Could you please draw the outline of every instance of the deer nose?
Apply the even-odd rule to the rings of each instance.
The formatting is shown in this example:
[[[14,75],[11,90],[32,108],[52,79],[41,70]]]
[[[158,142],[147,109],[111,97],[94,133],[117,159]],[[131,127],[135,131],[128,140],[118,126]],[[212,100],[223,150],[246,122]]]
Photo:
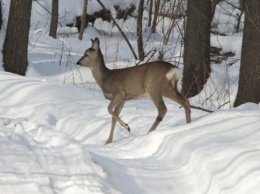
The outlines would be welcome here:
[[[76,64],[81,66],[80,59]]]

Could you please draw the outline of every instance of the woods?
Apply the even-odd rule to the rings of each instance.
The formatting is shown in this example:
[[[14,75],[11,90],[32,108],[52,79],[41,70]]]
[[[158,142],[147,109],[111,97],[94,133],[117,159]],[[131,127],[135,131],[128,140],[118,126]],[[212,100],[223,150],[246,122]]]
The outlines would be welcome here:
[[[140,1],[136,4],[132,4],[121,6],[120,4],[90,12],[93,7],[93,2],[86,1],[82,1],[81,6],[81,12],[77,15],[73,16],[73,23],[69,23],[67,20],[62,21],[63,15],[59,13],[60,8],[59,1],[55,0],[49,1],[53,3],[49,7],[43,6],[42,2],[29,0],[25,1],[12,0],[10,4],[10,11],[6,28],[6,35],[3,48],[3,68],[7,71],[22,75],[26,75],[28,63],[28,48],[30,25],[30,16],[32,3],[40,5],[46,9],[50,9],[49,13],[49,35],[54,38],[58,38],[59,36],[57,29],[66,26],[76,27],[80,29],[79,36],[80,41],[91,37],[83,37],[84,30],[90,28],[89,21],[94,27],[97,20],[110,22],[111,26],[115,25],[128,44],[134,58],[140,60],[135,62],[137,65],[142,62],[160,60],[176,63],[183,69],[182,93],[189,98],[199,95],[203,90],[205,93],[205,86],[211,78],[211,66],[215,64],[215,57],[222,60],[226,57],[224,52],[221,47],[217,48],[211,45],[210,41],[210,37],[215,37],[218,33],[222,36],[216,27],[216,17],[217,9],[221,9],[221,5],[227,5],[241,11],[237,13],[237,26],[235,30],[238,34],[241,27],[241,18],[243,14],[245,17],[241,55],[240,71],[237,96],[233,106],[238,106],[244,103],[249,102],[259,103],[260,99],[259,80],[260,75],[259,54],[260,28],[259,15],[260,5],[258,1],[247,0],[226,2],[224,1],[183,1],[179,0],[171,1],[154,0]],[[136,41],[131,40],[126,34],[129,33],[123,23],[130,18],[134,18],[136,27],[135,32]],[[156,46],[151,42],[161,33],[162,37],[160,46]],[[210,100],[212,94],[221,90],[216,89],[205,96],[205,103]],[[104,4],[103,7],[107,6],[106,2],[101,1],[97,2]],[[231,103],[229,98],[229,102],[221,102],[220,107],[226,103]],[[180,52],[178,56],[174,56],[174,52],[176,53]],[[102,29],[103,34],[107,29]],[[171,49],[179,49],[175,51]]]
[[[253,0],[64,0],[0,0],[0,44],[2,48],[0,71],[0,194],[180,194],[260,194],[260,180],[260,104],[259,100],[260,80],[260,56],[259,52],[260,32],[260,1]]]

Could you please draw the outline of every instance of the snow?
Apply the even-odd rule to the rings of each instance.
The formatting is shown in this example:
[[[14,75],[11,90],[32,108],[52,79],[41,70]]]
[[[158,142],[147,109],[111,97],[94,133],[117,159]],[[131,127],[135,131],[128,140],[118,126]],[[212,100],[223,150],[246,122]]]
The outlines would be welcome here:
[[[212,73],[209,81],[200,95],[190,99],[192,104],[214,110],[214,114],[192,109],[192,122],[186,125],[184,110],[176,103],[165,99],[168,111],[164,119],[154,132],[147,134],[149,128],[158,114],[152,102],[148,99],[127,102],[121,114],[122,119],[128,123],[131,128],[130,133],[117,124],[113,143],[104,145],[108,137],[111,123],[111,117],[107,111],[109,101],[104,98],[101,90],[97,85],[88,69],[75,65],[76,61],[81,57],[85,49],[91,46],[90,38],[98,37],[108,68],[133,66],[135,62],[124,40],[120,37],[116,28],[105,22],[100,21],[93,27],[88,27],[85,31],[83,41],[79,41],[73,29],[62,28],[56,40],[48,36],[48,29],[41,24],[36,28],[31,28],[29,47],[29,67],[25,77],[0,71],[0,193],[9,194],[19,193],[42,194],[79,194],[83,193],[116,194],[158,194],[258,194],[260,189],[260,104],[247,103],[236,108],[229,108],[236,96],[240,61],[235,62],[231,67],[226,64],[212,65]],[[221,45],[225,52],[231,51],[235,53],[234,59],[240,59],[241,41],[241,33],[224,37],[215,35],[211,37],[211,43],[217,46]],[[134,19],[129,19],[124,23],[120,23],[127,32],[134,29]],[[151,40],[146,42],[146,50],[160,44],[161,40],[154,39],[154,44]],[[136,40],[131,32],[127,34],[130,41],[136,51]],[[40,22],[44,23],[46,18],[41,18]],[[35,16],[35,24],[39,18]],[[220,106],[229,101],[226,106]],[[177,41],[173,36],[172,41]],[[178,65],[182,70],[182,64]]]
[[[70,24],[75,23],[75,18],[82,15],[83,8],[82,8],[84,0],[59,0],[59,25],[63,27],[67,25],[65,24]],[[50,21],[51,15],[52,0],[39,0],[37,1],[33,1],[33,6],[32,13],[34,17],[33,18],[31,22],[31,28],[40,28],[38,27],[46,28],[48,25]],[[101,0],[102,4],[106,7],[106,9],[110,11],[111,15],[115,17],[116,15],[116,11],[113,5],[117,5],[123,10],[130,7],[130,5],[134,5],[137,6],[138,2],[137,0],[126,0],[122,1],[118,0]],[[101,5],[96,1],[98,0],[88,0],[87,13],[88,14],[90,15],[100,11],[102,9]],[[8,16],[9,4],[9,0],[4,0],[5,5],[3,9],[6,9],[6,19]]]
[[[100,89],[88,89],[76,86],[48,83],[34,79],[1,72],[0,77],[0,147],[1,152],[0,173],[0,191],[6,193],[149,193],[210,193],[234,193],[238,194],[251,193],[258,193],[260,186],[260,167],[259,163],[260,155],[259,144],[260,132],[260,106],[253,104],[246,104],[236,109],[218,111],[211,114],[193,110],[192,114],[193,122],[185,125],[185,117],[183,111],[174,103],[167,101],[168,109],[167,116],[155,132],[145,135],[156,114],[153,104],[148,100],[128,102],[123,112],[123,117],[130,125],[132,129],[131,134],[117,125],[114,143],[103,146],[109,132],[110,118],[106,109],[108,101],[104,100]]]

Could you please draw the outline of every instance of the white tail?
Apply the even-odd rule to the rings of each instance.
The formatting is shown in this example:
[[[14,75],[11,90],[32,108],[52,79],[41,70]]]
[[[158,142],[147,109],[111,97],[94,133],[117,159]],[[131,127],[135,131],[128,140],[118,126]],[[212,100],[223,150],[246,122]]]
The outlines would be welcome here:
[[[112,142],[115,125],[117,120],[121,125],[121,126],[130,131],[129,127],[125,122],[120,119],[119,115],[124,105],[125,101],[147,97],[150,97],[158,111],[158,115],[148,133],[155,130],[158,125],[162,120],[167,111],[166,107],[163,100],[163,96],[173,100],[185,108],[186,120],[187,123],[191,122],[190,109],[190,105],[189,100],[180,93],[177,88],[177,83],[180,78],[180,74],[177,67],[167,62],[159,61],[146,63],[138,66],[121,69],[117,69],[111,70],[106,67],[104,61],[99,45],[99,39],[95,37],[95,41],[91,39],[92,43],[92,47],[86,50],[83,56],[77,63],[82,66],[90,68],[97,83],[101,88],[105,97],[111,101],[108,107],[108,111],[112,116],[112,122],[110,134],[106,144]]]

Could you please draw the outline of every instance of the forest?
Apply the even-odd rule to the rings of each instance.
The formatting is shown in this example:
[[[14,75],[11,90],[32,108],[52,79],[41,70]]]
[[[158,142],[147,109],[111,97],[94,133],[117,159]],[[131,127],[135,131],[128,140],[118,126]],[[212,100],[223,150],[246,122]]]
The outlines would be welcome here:
[[[248,194],[258,194],[260,187],[260,151],[260,16],[260,1],[246,0],[111,0],[1,0],[0,17],[0,41],[2,49],[0,71],[0,149],[2,154],[0,158],[0,193],[70,194],[81,193],[124,194],[142,193],[185,194]],[[103,64],[106,71],[119,73],[111,73],[111,79],[102,80],[94,67],[98,64]],[[162,91],[166,79],[171,79],[171,85],[177,93],[172,99]],[[121,93],[115,93],[115,88],[122,88],[124,83],[128,87],[142,88],[146,93],[136,89],[137,94],[130,93],[124,88]],[[168,71],[162,80],[163,68],[169,63],[173,64],[174,70]],[[148,93],[148,84],[158,88],[155,93]],[[143,64],[150,67],[150,76],[141,68]],[[87,68],[87,59],[92,59],[93,66]],[[94,54],[98,54],[99,58],[94,60]],[[162,98],[158,94],[169,98]]]
[[[6,36],[3,49],[3,58],[4,70],[25,76],[28,64],[27,59],[27,54],[23,54],[23,58],[13,57],[14,53],[20,54],[26,50],[30,28],[30,22],[31,14],[29,14],[33,3],[44,10],[34,10],[38,16],[49,20],[44,25],[49,22],[49,35],[56,39],[58,28],[71,27],[74,31],[79,33],[79,39],[82,40],[84,29],[88,27],[91,22],[93,28],[96,20],[107,21],[113,28],[117,28],[121,37],[127,44],[133,57],[128,60],[134,60],[136,65],[153,60],[173,61],[176,64],[183,64],[183,72],[182,93],[187,97],[192,97],[201,93],[210,76],[211,66],[215,64],[236,64],[235,60],[242,61],[239,77],[238,91],[235,100],[225,101],[217,107],[221,107],[228,103],[230,107],[234,106],[238,106],[246,102],[250,102],[259,103],[259,89],[258,40],[259,36],[257,3],[249,3],[244,5],[244,1],[227,1],[215,0],[196,3],[192,4],[182,0],[166,1],[122,1],[106,2],[96,1],[76,1],[75,6],[68,2],[50,1],[29,1],[22,10],[18,3],[12,5],[9,16],[11,21],[6,24]],[[218,41],[222,38],[227,39],[227,36],[240,36],[245,26],[245,32],[241,44],[246,47],[245,49],[241,49],[241,56],[236,56],[240,50],[235,52],[229,51],[225,51],[221,42],[217,43],[211,40],[217,36]],[[133,19],[132,29],[134,26],[135,34],[129,29],[123,30],[125,21],[130,17]],[[125,33],[132,33],[132,35],[137,41],[133,47],[129,40],[131,37],[127,37]],[[215,15],[216,9],[219,9],[226,18]],[[210,95],[214,95],[211,93],[223,93],[220,91],[210,91]],[[225,90],[229,91],[231,86],[227,84]],[[246,46],[255,48],[249,52]],[[23,60],[22,65],[17,66],[18,61]],[[40,19],[36,24],[35,28],[39,28]],[[233,61],[229,62],[229,57],[233,57]],[[100,31],[104,33],[110,33],[106,31]],[[13,52],[18,48],[19,52]],[[13,49],[14,42],[17,44]],[[216,6],[220,4],[220,9]],[[205,97],[210,100],[210,96]]]

